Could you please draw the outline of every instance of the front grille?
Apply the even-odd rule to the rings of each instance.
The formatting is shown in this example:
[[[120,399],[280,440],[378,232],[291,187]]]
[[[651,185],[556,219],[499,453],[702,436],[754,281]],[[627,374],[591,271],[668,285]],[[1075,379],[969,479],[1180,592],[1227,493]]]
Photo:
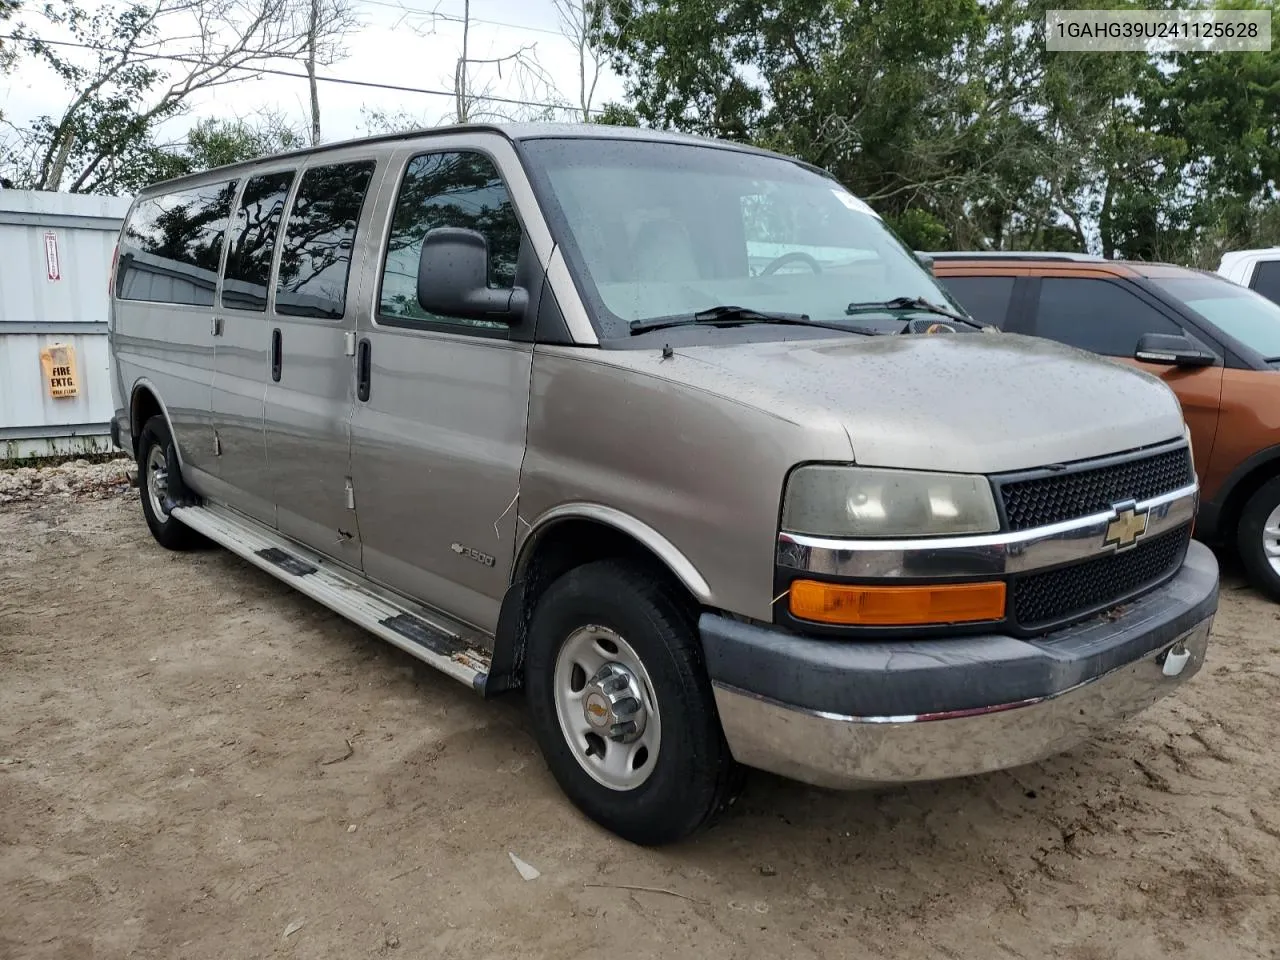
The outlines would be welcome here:
[[[1190,485],[1195,480],[1187,448],[1181,447],[1159,453],[1098,467],[1050,473],[1026,479],[1006,481],[999,487],[1009,529],[1015,531],[1046,525],[1106,511],[1116,504],[1129,500],[1140,501]]]
[[[1156,584],[1170,575],[1181,565],[1190,537],[1190,527],[1184,527],[1161,535],[1123,552],[1113,553],[1075,565],[1023,576],[1015,580],[1011,586],[1010,614],[1020,627],[1028,629],[1059,624],[1066,620],[1079,618],[1117,602],[1129,595]]]

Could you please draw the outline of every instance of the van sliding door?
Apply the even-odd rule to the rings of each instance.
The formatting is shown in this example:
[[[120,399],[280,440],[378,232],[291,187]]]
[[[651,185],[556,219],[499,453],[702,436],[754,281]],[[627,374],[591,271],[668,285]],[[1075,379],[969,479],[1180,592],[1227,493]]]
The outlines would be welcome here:
[[[276,510],[276,522],[280,532],[357,569],[360,564],[360,542],[350,481],[350,418],[354,400],[353,351],[357,296],[348,290],[361,240],[368,231],[371,203],[365,204],[375,174],[375,161],[364,156],[325,153],[312,157],[297,186],[284,229],[273,296],[267,311],[267,376],[264,408],[266,459]]]
[[[216,498],[252,517],[272,525],[276,523],[274,495],[267,469],[264,427],[264,400],[267,382],[269,333],[266,314],[272,266],[286,203],[296,176],[292,168],[262,172],[249,178],[239,198],[224,267],[220,299],[214,322],[216,351],[212,398],[212,414],[218,448]]]

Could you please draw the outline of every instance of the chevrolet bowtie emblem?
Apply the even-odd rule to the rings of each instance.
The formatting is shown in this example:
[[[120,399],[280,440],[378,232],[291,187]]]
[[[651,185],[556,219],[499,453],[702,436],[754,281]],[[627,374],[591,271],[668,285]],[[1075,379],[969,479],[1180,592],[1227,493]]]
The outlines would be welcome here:
[[[1120,550],[1131,547],[1147,532],[1147,511],[1138,512],[1134,503],[1115,506],[1116,515],[1108,525],[1103,546],[1113,546]]]

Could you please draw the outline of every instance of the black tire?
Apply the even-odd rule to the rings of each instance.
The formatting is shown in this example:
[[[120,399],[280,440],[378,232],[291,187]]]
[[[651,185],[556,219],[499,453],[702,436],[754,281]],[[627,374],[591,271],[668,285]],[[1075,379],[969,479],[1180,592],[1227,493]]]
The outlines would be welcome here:
[[[742,781],[741,769],[733,761],[723,734],[696,632],[696,612],[677,590],[639,565],[611,560],[594,562],[574,569],[550,585],[538,601],[530,625],[524,668],[526,694],[537,738],[552,774],[571,801],[590,818],[630,842],[652,846],[678,841],[711,824],[731,804]],[[634,649],[649,677],[661,724],[661,740],[651,772],[641,785],[623,791],[599,784],[585,769],[561,729],[555,703],[554,676],[557,657],[564,642],[580,628],[593,623],[614,631]]]
[[[1268,519],[1280,508],[1280,476],[1267,481],[1252,495],[1243,508],[1237,530],[1237,548],[1252,584],[1271,600],[1280,602],[1280,573],[1272,565],[1274,558],[1269,558],[1266,553],[1266,544],[1270,539],[1265,532]]]
[[[153,450],[158,450],[157,457],[162,457],[165,464],[167,492],[163,494],[158,491],[155,499],[172,502],[190,502],[192,497],[183,484],[169,427],[164,417],[156,414],[147,421],[140,435],[137,448],[138,484],[145,520],[155,540],[167,549],[179,551],[201,548],[207,542],[203,537],[167,513],[167,506],[162,502],[159,513],[153,503],[152,490],[153,480],[149,466]]]

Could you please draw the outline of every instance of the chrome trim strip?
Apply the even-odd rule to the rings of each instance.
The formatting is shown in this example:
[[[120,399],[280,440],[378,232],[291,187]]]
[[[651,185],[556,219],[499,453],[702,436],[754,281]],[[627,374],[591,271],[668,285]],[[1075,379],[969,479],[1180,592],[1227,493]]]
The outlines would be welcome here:
[[[744,764],[822,787],[852,789],[970,775],[1024,765],[1067,749],[1099,733],[1106,732],[1177,689],[1196,674],[1204,662],[1213,616],[1208,617],[1132,662],[1064,690],[1033,700],[941,715],[851,716],[805,710],[713,681],[713,692],[727,741],[734,758]],[[1184,670],[1166,676],[1160,664],[1166,652],[1180,645],[1190,656]]]
[[[1012,574],[1086,560],[1118,549],[1105,543],[1108,525],[1119,515],[1116,509],[1028,530],[974,536],[901,540],[833,539],[783,532],[779,533],[776,558],[780,566],[809,573],[845,577],[871,578],[981,576]],[[1140,543],[1190,522],[1196,514],[1199,484],[1192,484],[1137,503],[1134,511],[1147,514],[1147,528]]]

